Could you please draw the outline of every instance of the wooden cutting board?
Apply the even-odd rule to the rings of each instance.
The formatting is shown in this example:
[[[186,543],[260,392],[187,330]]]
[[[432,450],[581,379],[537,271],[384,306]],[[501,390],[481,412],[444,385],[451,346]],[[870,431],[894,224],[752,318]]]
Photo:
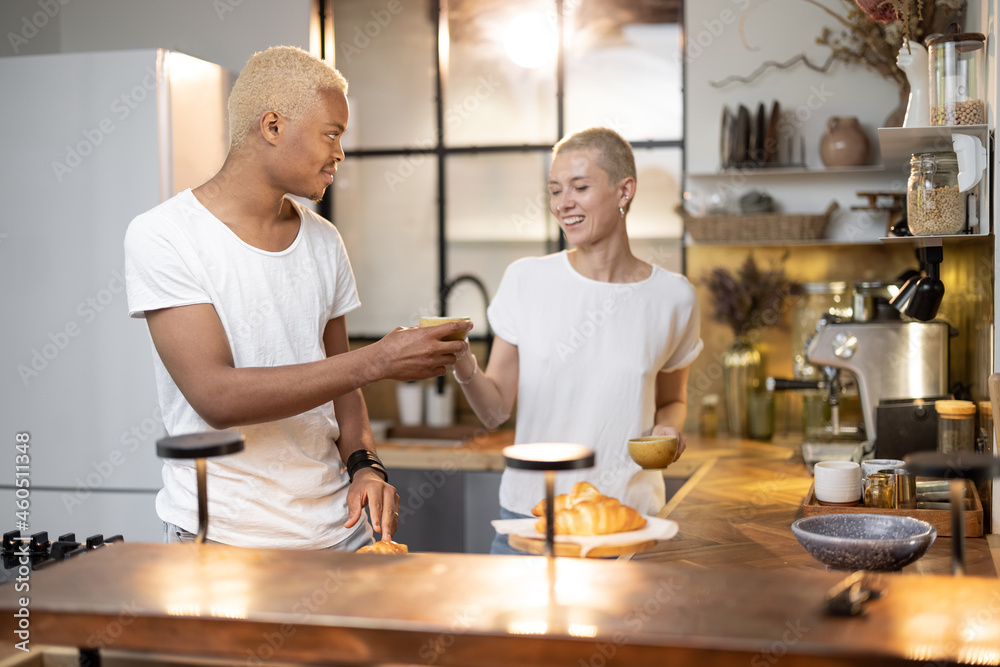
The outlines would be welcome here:
[[[647,551],[656,545],[657,540],[642,540],[633,542],[597,546],[587,551],[586,558],[606,558]],[[515,535],[509,535],[509,543],[513,548],[533,554],[540,555],[544,554],[545,542],[544,538],[528,538]],[[579,544],[563,542],[556,542],[554,546],[555,556],[581,558],[581,548]]]

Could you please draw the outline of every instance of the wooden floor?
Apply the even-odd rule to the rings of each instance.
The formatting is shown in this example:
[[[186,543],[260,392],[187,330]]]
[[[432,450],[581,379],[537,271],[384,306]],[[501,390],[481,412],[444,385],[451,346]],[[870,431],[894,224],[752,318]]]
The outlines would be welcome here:
[[[802,460],[796,443],[775,444],[741,440],[700,440],[692,438],[683,458],[699,464],[688,483],[671,499],[659,516],[679,522],[680,530],[676,537],[647,552],[632,556],[634,560],[681,563],[702,568],[737,565],[758,568],[827,569],[802,549],[790,529],[791,522],[803,516],[802,503],[811,486],[812,478]],[[998,551],[990,548],[997,536],[966,539],[966,568],[969,575],[996,577],[998,568],[993,558]],[[951,574],[951,539],[939,537],[925,556],[904,569],[904,573]]]

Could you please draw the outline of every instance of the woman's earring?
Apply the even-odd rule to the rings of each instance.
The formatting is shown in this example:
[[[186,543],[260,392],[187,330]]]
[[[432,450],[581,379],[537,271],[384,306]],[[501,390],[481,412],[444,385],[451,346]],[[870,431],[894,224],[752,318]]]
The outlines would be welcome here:
[[[625,212],[624,207],[619,207],[620,215],[621,217],[625,217]]]

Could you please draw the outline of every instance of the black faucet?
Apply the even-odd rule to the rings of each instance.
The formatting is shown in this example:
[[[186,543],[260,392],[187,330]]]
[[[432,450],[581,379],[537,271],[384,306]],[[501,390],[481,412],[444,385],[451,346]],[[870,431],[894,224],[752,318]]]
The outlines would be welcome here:
[[[476,276],[469,274],[463,274],[445,282],[440,291],[440,312],[441,316],[447,316],[447,310],[448,298],[454,288],[459,284],[463,282],[469,282],[476,286],[483,297],[484,309],[488,308],[490,302],[490,298],[486,287],[482,280]],[[484,335],[487,345],[487,355],[491,351],[493,339],[493,334],[487,318],[486,325],[486,331]]]
[[[440,316],[447,316],[447,310],[448,298],[454,288],[460,283],[465,282],[469,282],[476,286],[483,297],[484,309],[488,308],[490,301],[489,295],[485,285],[480,278],[470,274],[463,274],[454,278],[449,281],[445,281],[440,290]],[[494,337],[487,318],[484,338],[486,342],[487,356],[487,360],[491,351]],[[444,378],[440,376],[437,380],[437,390],[439,394],[444,391]]]

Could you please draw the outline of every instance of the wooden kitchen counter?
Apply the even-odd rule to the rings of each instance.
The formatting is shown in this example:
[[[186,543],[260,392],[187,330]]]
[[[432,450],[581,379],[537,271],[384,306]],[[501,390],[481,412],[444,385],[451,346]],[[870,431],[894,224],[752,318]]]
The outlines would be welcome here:
[[[321,551],[252,550],[216,545],[122,543],[78,556],[30,575],[30,594],[18,593],[9,585],[0,587],[0,633],[13,643],[19,623],[16,611],[26,607],[32,647],[50,645],[235,659],[251,664],[298,662],[325,664],[562,667],[568,665],[703,665],[743,667],[779,663],[787,667],[890,666],[930,661],[996,664],[1000,656],[1000,581],[994,578],[890,575],[872,577],[870,583],[885,594],[866,605],[864,616],[834,617],[824,613],[824,594],[844,575],[812,570],[752,570],[730,567],[706,569],[682,564],[447,554],[384,556]]]
[[[789,525],[803,514],[801,506],[813,480],[800,456],[799,442],[789,439],[767,443],[750,440],[688,436],[688,447],[680,460],[664,471],[667,478],[687,480],[659,515],[679,522],[679,535],[650,551],[631,557],[638,561],[673,562],[708,568],[733,565],[772,569],[783,568],[825,570],[826,566],[812,558],[797,542]],[[480,428],[463,442],[452,439],[394,439],[378,443],[377,450],[388,468],[443,470],[500,471],[504,466],[501,449],[513,443],[513,430],[490,432]],[[966,538],[966,566],[968,574],[995,577],[1000,569],[1000,536],[990,535],[983,538]],[[951,571],[951,538],[939,537],[922,559],[904,569],[908,573],[948,575]]]
[[[698,465],[694,473],[659,515],[675,521],[680,525],[679,535],[652,550],[632,557],[635,561],[676,562],[706,568],[735,565],[772,569],[827,569],[799,545],[790,528],[791,523],[803,516],[802,503],[812,484],[812,478],[801,458],[798,443],[794,441],[767,443],[737,439],[702,439],[692,436],[682,459]],[[1000,535],[966,539],[966,568],[969,575],[996,577],[1000,564]],[[951,538],[939,536],[926,554],[913,564],[904,568],[904,572],[948,575],[951,571]]]
[[[502,471],[504,467],[502,448],[514,444],[514,430],[489,431],[484,428],[450,429],[427,429],[422,437],[396,437],[376,443],[376,449],[385,466],[390,469],[488,471]]]
[[[447,429],[426,429],[425,435],[437,434],[430,437],[391,438],[376,443],[376,449],[385,466],[390,469],[425,470],[501,471],[505,468],[501,449],[514,443],[514,430],[487,431],[483,428],[457,428],[451,432]],[[699,455],[689,458],[685,456],[666,470],[664,476],[673,479],[686,479],[693,475],[704,461]]]

